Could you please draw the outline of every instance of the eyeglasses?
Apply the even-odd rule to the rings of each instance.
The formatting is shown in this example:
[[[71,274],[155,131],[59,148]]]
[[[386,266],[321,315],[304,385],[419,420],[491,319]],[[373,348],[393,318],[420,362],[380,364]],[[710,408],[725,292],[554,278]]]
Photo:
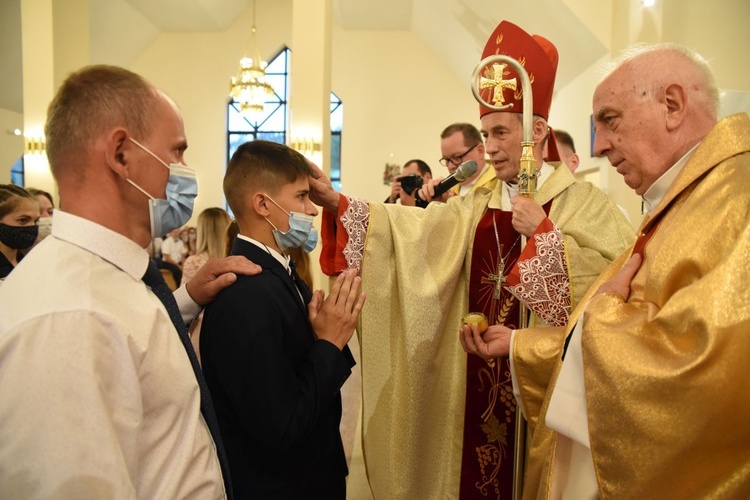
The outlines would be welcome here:
[[[448,169],[451,163],[456,167],[460,166],[463,162],[463,158],[476,148],[480,144],[479,142],[460,155],[456,155],[450,158],[440,158],[439,163]]]

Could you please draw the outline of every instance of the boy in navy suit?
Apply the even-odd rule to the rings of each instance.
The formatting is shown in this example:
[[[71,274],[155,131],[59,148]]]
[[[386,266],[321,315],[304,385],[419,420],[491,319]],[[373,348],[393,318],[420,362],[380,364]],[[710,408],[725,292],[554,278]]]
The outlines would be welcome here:
[[[310,168],[302,155],[286,146],[266,141],[253,141],[240,146],[229,162],[224,180],[224,192],[241,230],[233,245],[232,254],[246,256],[263,268],[257,276],[239,276],[236,283],[221,293],[206,310],[200,342],[203,368],[213,399],[228,457],[236,498],[291,499],[345,499],[347,467],[339,429],[342,408],[340,390],[355,363],[347,344],[353,333],[365,298],[359,291],[360,279],[353,270],[340,274],[326,299],[321,290],[311,294],[285,253],[289,248],[300,247],[309,252],[317,243],[317,232],[311,225],[317,210],[308,197]]]

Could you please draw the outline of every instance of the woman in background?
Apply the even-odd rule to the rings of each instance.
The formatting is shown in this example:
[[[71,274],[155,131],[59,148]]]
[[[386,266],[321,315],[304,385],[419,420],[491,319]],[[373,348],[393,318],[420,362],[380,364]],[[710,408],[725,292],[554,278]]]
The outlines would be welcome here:
[[[52,217],[54,210],[54,202],[51,194],[43,190],[31,187],[26,187],[26,191],[34,197],[40,206],[40,218],[48,217]]]
[[[191,226],[187,228],[188,241],[187,242],[186,247],[188,251],[188,256],[197,255],[197,229]]]
[[[31,187],[25,187],[26,191],[32,195],[40,205],[40,217],[37,223],[39,227],[37,239],[32,247],[37,245],[45,238],[51,234],[52,216],[55,208],[53,199],[51,194],[43,190]]]
[[[196,253],[186,259],[183,266],[182,285],[186,284],[208,260],[221,258],[225,257],[225,240],[227,229],[231,221],[226,211],[217,207],[210,207],[199,213],[197,225],[197,238]],[[203,316],[202,312],[191,324],[189,331],[190,337],[199,362],[201,358],[199,348],[200,332]]]
[[[23,257],[21,250],[31,247],[34,243],[38,234],[37,221],[40,215],[40,209],[39,205],[32,195],[22,188],[11,184],[2,184],[0,188],[0,279],[5,279]]]
[[[226,231],[231,219],[225,210],[217,207],[210,207],[201,212],[198,218],[196,236],[197,242],[195,255],[190,256],[184,261],[181,285],[186,284],[209,259],[216,259],[224,257],[224,244]]]
[[[235,238],[239,233],[239,227],[236,220],[232,219],[226,230],[225,243],[225,256],[231,255],[231,252]]]

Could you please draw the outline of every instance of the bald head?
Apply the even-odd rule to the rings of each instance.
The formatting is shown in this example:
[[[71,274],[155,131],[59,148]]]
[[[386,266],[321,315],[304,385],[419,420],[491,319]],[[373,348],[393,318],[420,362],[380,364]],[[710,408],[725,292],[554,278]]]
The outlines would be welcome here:
[[[603,82],[618,72],[630,74],[636,83],[633,90],[642,97],[653,97],[671,84],[678,84],[685,88],[691,98],[694,109],[716,118],[719,106],[719,92],[709,64],[700,54],[684,46],[671,43],[640,44],[627,49],[610,64],[608,73],[603,80]]]
[[[612,164],[624,178],[626,183],[639,194],[643,194],[657,179],[708,133],[717,122],[718,92],[710,68],[701,56],[683,47],[669,44],[636,47],[627,51],[613,63],[613,68],[596,89],[593,102],[593,111],[596,130],[594,149],[597,156],[607,156]]]

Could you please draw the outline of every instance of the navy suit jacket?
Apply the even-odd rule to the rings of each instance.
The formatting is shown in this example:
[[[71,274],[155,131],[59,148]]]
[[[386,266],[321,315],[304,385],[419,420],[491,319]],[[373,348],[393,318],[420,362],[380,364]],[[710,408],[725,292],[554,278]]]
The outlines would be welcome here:
[[[293,499],[344,499],[347,467],[339,429],[342,408],[340,390],[355,363],[347,346],[342,352],[330,342],[316,338],[308,318],[307,305],[312,297],[309,290],[300,279],[299,292],[284,266],[266,251],[251,243],[237,238],[231,254],[244,256],[262,267],[262,272],[254,276],[239,276],[235,283],[221,292],[205,310],[200,341],[203,370],[213,399],[228,457],[236,498]]]

